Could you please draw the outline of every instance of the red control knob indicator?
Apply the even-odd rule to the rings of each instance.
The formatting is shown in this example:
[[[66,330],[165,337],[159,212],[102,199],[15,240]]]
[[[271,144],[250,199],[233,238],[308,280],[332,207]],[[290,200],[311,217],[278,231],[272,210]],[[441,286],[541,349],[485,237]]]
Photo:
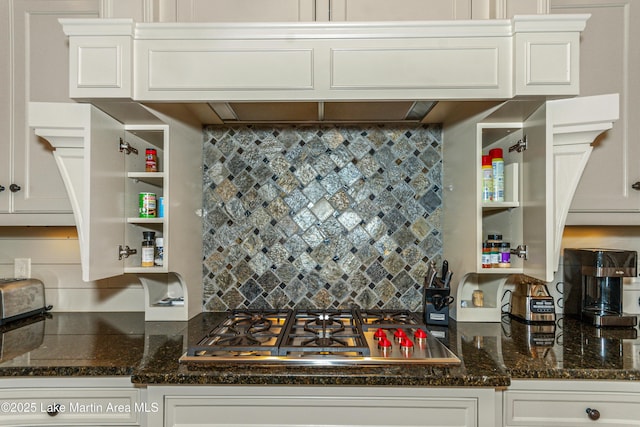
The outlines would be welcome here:
[[[380,339],[387,338],[386,332],[382,329],[380,328],[379,330],[378,328],[374,334],[374,338],[376,339]]]
[[[393,353],[391,341],[385,337],[386,338],[381,338],[378,342],[378,348],[381,356],[384,357],[390,357]]]
[[[399,341],[407,336],[405,331],[402,329],[396,329],[396,332],[395,330],[394,335],[395,339]]]
[[[412,349],[414,345],[412,341],[410,339],[405,337],[400,341],[400,345],[402,349]]]
[[[378,345],[381,348],[390,348],[392,345],[391,341],[384,337],[379,340]]]
[[[424,330],[420,329],[417,329],[414,334],[414,338],[419,339],[425,339],[427,338],[427,334]]]

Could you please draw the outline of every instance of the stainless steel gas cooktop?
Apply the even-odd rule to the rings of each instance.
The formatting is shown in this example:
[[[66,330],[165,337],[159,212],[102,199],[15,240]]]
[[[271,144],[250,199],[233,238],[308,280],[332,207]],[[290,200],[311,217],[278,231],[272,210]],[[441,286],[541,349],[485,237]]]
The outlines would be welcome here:
[[[314,365],[336,365],[355,364],[382,365],[399,363],[453,365],[460,364],[460,359],[430,333],[418,317],[409,311],[373,310],[352,309],[348,310],[237,310],[229,311],[225,319],[180,358],[182,363],[199,362],[255,362],[281,364]]]

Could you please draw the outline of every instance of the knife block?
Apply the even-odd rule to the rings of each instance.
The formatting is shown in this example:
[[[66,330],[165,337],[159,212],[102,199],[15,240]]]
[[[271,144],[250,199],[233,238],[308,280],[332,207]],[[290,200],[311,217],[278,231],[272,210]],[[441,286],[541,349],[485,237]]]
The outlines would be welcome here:
[[[446,304],[440,307],[440,303],[446,298],[450,296],[450,288],[425,288],[424,299],[424,320],[427,325],[436,325],[447,326],[449,322],[449,304]]]

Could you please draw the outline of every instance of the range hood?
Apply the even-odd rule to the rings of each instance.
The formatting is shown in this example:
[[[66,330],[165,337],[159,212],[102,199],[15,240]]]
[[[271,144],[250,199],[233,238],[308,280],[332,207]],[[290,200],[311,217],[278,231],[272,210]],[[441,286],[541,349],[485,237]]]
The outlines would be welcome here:
[[[579,94],[579,53],[580,35],[590,15],[525,15],[503,20],[426,21],[404,22],[224,23],[137,23],[127,19],[60,19],[64,31],[70,38],[70,97],[104,105],[108,101],[134,101],[140,103],[187,103],[206,124],[252,123],[395,122],[433,123],[441,119],[436,110],[459,101],[502,101],[519,97],[545,97],[574,96]]]
[[[360,123],[401,122],[422,122],[435,105],[436,101],[404,101],[360,102],[356,101],[348,102],[325,101],[317,102],[304,102],[212,102],[207,104],[223,123],[227,124],[240,123],[319,123],[323,122],[334,123]]]

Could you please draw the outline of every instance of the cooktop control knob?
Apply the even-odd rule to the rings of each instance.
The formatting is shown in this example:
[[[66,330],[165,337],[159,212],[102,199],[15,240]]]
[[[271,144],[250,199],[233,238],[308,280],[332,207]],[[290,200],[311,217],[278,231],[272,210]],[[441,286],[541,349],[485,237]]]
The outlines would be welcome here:
[[[424,330],[420,329],[417,329],[414,334],[414,338],[417,339],[425,339],[427,338],[427,334]]]
[[[408,337],[404,337],[400,342],[400,349],[403,355],[406,357],[410,356],[410,355],[413,350],[414,345],[413,343]]]
[[[378,345],[379,348],[391,348],[392,346],[392,344],[390,340],[389,341],[386,337],[379,340]]]
[[[407,336],[405,331],[402,329],[398,328],[394,333],[394,335],[395,339],[399,341]]]
[[[386,339],[387,337],[385,331],[379,327],[374,334],[374,338],[377,339]]]

